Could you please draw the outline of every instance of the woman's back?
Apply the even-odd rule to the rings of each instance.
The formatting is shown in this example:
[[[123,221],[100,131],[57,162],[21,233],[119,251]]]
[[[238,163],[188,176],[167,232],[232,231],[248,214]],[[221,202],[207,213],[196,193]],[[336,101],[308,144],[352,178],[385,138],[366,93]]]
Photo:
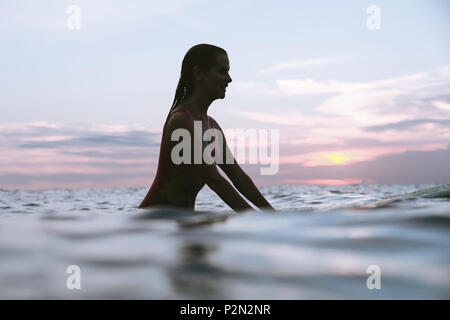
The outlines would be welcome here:
[[[154,206],[175,206],[194,209],[196,196],[205,184],[205,181],[197,174],[192,169],[191,165],[185,164],[175,165],[171,158],[171,151],[168,147],[166,142],[169,141],[167,124],[172,116],[178,112],[183,113],[183,116],[188,117],[193,121],[201,121],[200,119],[195,118],[193,114],[181,104],[179,107],[170,113],[165,123],[163,128],[157,172],[152,185],[149,191],[139,207],[140,208]],[[202,132],[209,128],[217,128],[212,120],[208,115],[208,122],[202,120]]]

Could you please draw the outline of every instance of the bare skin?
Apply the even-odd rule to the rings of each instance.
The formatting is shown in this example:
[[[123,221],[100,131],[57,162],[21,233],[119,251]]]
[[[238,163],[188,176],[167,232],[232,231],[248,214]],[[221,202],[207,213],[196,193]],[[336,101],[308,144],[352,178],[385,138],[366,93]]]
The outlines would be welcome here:
[[[185,208],[194,209],[196,196],[206,183],[217,195],[235,211],[254,210],[240,194],[235,190],[235,188],[258,208],[266,210],[275,210],[259,191],[249,176],[244,172],[234,158],[232,164],[214,164],[209,165],[205,163],[197,164],[182,164],[173,170],[173,178],[168,181],[163,191],[170,198],[171,202]],[[193,70],[195,85],[193,93],[181,104],[176,109],[189,110],[196,120],[201,120],[203,125],[202,132],[212,127],[207,114],[208,108],[215,99],[224,99],[226,87],[232,80],[229,74],[229,61],[226,54],[217,54],[216,63],[208,72],[203,72],[197,65]],[[191,118],[186,116],[183,112],[177,112],[170,117],[166,125],[165,142],[169,152],[179,142],[170,140],[173,131],[179,128],[187,129],[194,138],[194,124]],[[233,186],[218,172],[218,167],[228,176]],[[225,138],[221,128],[213,118],[209,117],[220,130]],[[223,154],[229,149],[225,139]],[[146,199],[144,199],[139,207],[147,207]]]

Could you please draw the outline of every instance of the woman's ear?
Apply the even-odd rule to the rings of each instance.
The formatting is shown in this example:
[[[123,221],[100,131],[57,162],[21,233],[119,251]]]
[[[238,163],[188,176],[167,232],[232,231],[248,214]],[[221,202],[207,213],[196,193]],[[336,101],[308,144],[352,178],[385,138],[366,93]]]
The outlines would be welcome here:
[[[194,81],[202,81],[204,76],[203,71],[200,66],[197,65],[193,67],[193,77]]]

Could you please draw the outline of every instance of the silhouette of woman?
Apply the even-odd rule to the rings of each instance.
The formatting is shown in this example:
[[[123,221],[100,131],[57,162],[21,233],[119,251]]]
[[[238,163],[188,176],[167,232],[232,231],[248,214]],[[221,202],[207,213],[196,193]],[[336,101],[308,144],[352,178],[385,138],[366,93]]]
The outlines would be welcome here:
[[[203,132],[209,129],[215,129],[222,134],[223,139],[222,148],[222,155],[230,152],[225,140],[222,129],[213,118],[207,115],[208,108],[214,100],[224,98],[227,85],[232,81],[229,75],[229,60],[225,50],[216,46],[205,44],[200,44],[190,48],[183,59],[180,77],[171,109],[164,124],[157,172],[152,186],[138,208],[143,208],[155,206],[172,206],[194,210],[196,196],[206,183],[217,195],[235,211],[247,210],[252,208],[219,172],[217,166],[227,175],[235,187],[250,201],[260,209],[274,209],[259,191],[251,179],[241,168],[231,154],[231,161],[220,161],[209,164],[204,161],[200,163],[193,161],[187,161],[177,164],[173,162],[172,149],[179,143],[171,139],[174,130],[182,129],[195,139],[197,136],[201,141],[201,156],[209,140],[203,141]],[[195,143],[191,141],[190,145],[192,149],[186,155],[194,159]],[[198,130],[194,130],[195,121],[202,121],[201,137]],[[210,154],[214,157],[214,151]]]

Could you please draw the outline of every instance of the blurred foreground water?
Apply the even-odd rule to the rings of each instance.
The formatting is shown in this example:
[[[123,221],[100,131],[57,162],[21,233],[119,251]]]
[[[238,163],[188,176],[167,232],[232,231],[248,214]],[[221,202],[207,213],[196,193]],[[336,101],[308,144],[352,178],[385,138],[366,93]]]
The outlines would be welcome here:
[[[373,299],[450,299],[450,200],[450,185],[444,186],[432,194],[442,198],[425,198],[430,195],[419,193],[397,198],[393,196],[431,187],[434,185],[351,185],[338,187],[306,186],[273,186],[260,189],[278,211],[235,214],[209,189],[202,190],[197,201],[196,212],[168,210],[144,210],[136,208],[148,189],[132,188],[118,188],[102,190],[48,190],[38,191],[0,190],[0,298],[47,299],[117,299]],[[66,271],[69,265],[78,265],[81,271],[81,290],[70,290],[65,286],[69,275]],[[381,289],[367,289],[368,267],[374,265],[380,269]]]

